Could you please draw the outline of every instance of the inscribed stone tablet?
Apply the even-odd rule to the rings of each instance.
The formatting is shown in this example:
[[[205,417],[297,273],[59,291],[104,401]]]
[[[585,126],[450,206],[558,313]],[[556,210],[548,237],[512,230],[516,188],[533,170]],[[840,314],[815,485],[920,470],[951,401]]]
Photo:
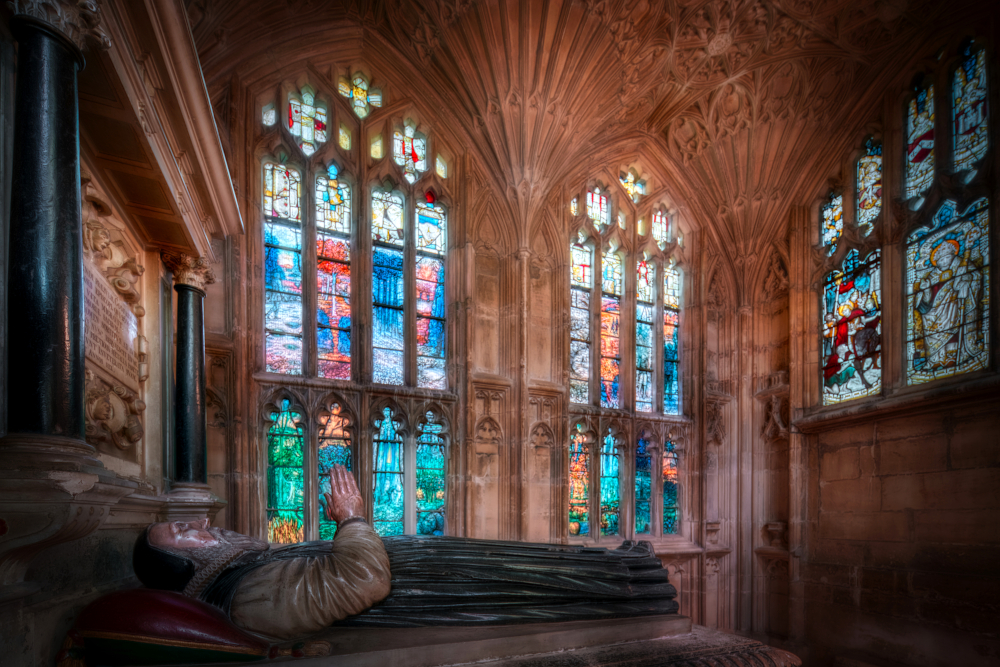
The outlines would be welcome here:
[[[85,305],[85,358],[97,365],[121,383],[135,390],[139,388],[138,359],[135,347],[138,334],[138,322],[129,305],[122,299],[96,266],[84,261]]]

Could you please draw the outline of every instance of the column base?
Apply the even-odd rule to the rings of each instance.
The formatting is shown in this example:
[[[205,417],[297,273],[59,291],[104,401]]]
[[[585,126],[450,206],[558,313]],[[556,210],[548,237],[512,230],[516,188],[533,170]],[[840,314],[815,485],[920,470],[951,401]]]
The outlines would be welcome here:
[[[217,514],[227,503],[213,494],[208,484],[189,482],[174,482],[169,493],[165,494],[166,502],[162,514],[165,521],[192,521],[207,518],[213,520]]]
[[[0,469],[43,469],[64,468],[89,469],[93,472],[103,471],[109,474],[97,457],[96,449],[81,439],[55,435],[27,433],[13,433],[0,439]]]

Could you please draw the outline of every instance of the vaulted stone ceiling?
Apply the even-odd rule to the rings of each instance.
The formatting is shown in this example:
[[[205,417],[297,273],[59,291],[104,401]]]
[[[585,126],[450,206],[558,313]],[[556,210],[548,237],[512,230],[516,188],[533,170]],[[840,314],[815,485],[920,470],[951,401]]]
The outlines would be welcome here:
[[[730,267],[747,271],[769,259],[766,246],[784,235],[789,204],[810,199],[826,178],[831,157],[849,148],[866,125],[880,118],[881,95],[917,57],[933,50],[932,27],[960,22],[960,3],[931,0],[519,0],[358,0],[342,2],[254,0],[191,0],[188,9],[210,91],[235,75],[252,90],[307,67],[320,73],[327,63],[363,64],[386,89],[406,96],[473,150],[489,183],[508,208],[522,246],[540,209],[552,203],[556,188],[584,180],[596,166],[636,162],[653,178],[654,194],[665,192],[680,207],[688,224],[707,229],[707,241]]]

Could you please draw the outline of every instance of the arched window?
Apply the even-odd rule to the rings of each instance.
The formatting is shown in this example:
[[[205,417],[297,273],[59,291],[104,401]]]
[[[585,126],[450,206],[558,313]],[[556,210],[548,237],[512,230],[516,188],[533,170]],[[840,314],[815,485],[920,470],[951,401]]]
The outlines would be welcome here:
[[[317,351],[318,377],[351,380],[351,196],[350,189],[338,179],[338,168],[332,163],[325,174],[316,174],[317,295]]]
[[[420,535],[443,535],[445,531],[446,487],[446,469],[447,453],[446,444],[442,433],[444,429],[437,416],[432,412],[427,412],[419,428],[416,445],[416,488],[415,495],[416,517],[416,533]]]
[[[918,83],[915,87],[914,94],[908,105],[906,116],[905,195],[905,200],[923,195],[930,186],[934,175],[935,153],[935,138],[934,85]]]
[[[675,534],[679,533],[680,526],[679,481],[678,459],[674,443],[668,440],[663,447],[662,472],[662,527],[664,535]]]
[[[299,171],[284,165],[269,162],[264,164],[263,210],[264,214],[265,295],[264,314],[266,371],[295,375],[302,374],[303,325],[302,300],[302,254],[301,177]]]
[[[638,438],[635,456],[634,500],[635,534],[647,535],[652,532],[651,504],[652,498],[652,456],[649,450],[650,442],[645,438]]]
[[[573,536],[586,536],[590,534],[590,500],[591,478],[591,463],[590,440],[587,433],[582,430],[582,425],[577,425],[570,437],[569,454],[569,534]]]
[[[827,201],[821,208],[821,241],[828,255],[833,255],[836,251],[838,243],[843,233],[843,196],[831,192]]]
[[[600,372],[601,406],[608,408],[621,408],[621,397],[619,391],[621,352],[620,345],[620,316],[623,285],[622,260],[619,254],[611,250],[606,250],[602,258],[602,295],[600,317]]]
[[[680,345],[679,336],[681,300],[682,289],[680,269],[671,262],[665,269],[663,283],[663,385],[664,389],[663,410],[664,414],[673,415],[680,415],[679,349]]]
[[[974,48],[973,40],[968,40],[962,45],[961,62],[954,72],[952,82],[953,156],[954,170],[959,171],[971,171],[985,154],[988,147],[988,106],[986,52],[981,48]]]
[[[290,92],[288,101],[289,107],[288,128],[291,135],[299,139],[299,147],[305,155],[309,156],[316,152],[318,146],[327,141],[327,108],[325,103],[317,102],[315,92],[310,86],[305,85],[298,94]]]
[[[591,301],[593,284],[593,250],[591,246],[578,242],[570,245],[571,270],[570,275],[570,312],[571,322],[570,345],[570,402],[585,404],[590,402]]]
[[[267,505],[268,541],[274,543],[292,543],[304,541],[304,432],[301,413],[293,409],[290,399],[284,399],[270,417],[271,425],[267,433],[267,462],[268,496]]]
[[[373,440],[373,527],[380,536],[387,536],[405,534],[405,474],[404,445],[395,416],[389,407],[385,407],[376,423],[376,430]]]
[[[371,197],[372,220],[371,225],[373,275],[372,280],[372,359],[373,381],[378,384],[401,385],[405,384],[405,324],[404,235],[403,197],[391,192],[373,191]]]
[[[876,142],[873,138],[869,138],[866,143],[864,153],[858,160],[856,164],[856,218],[857,224],[863,236],[867,237],[872,232],[874,225],[880,214],[882,206],[882,142]]]
[[[602,192],[601,188],[596,186],[587,192],[587,215],[593,222],[595,228],[600,232],[605,230],[610,224],[610,204],[609,199],[606,193]]]
[[[319,494],[318,503],[319,509],[318,513],[319,539],[332,540],[336,531],[336,522],[327,518],[324,509],[327,503],[326,494],[330,492],[330,473],[334,465],[341,465],[353,472],[354,468],[350,429],[351,421],[337,403],[331,405],[329,413],[319,432],[317,452],[317,469]]]
[[[653,408],[654,394],[654,340],[656,272],[656,266],[654,262],[643,259],[637,262],[636,319],[635,343],[636,375],[636,386],[635,407],[638,412],[651,412]]]
[[[417,204],[416,268],[417,352],[417,386],[435,389],[447,389],[447,379],[445,371],[446,336],[445,305],[445,255],[447,247],[447,234],[446,213],[441,205],[435,204],[434,192],[428,191],[425,196],[425,202]]]
[[[609,432],[604,438],[601,450],[600,489],[600,519],[601,535],[619,535],[620,508],[619,467],[617,440],[616,436]]]

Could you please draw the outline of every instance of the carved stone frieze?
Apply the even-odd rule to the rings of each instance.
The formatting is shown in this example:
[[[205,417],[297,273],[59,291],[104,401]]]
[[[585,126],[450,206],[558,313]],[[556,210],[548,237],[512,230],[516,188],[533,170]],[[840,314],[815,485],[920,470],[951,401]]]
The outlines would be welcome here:
[[[86,373],[86,441],[91,444],[109,443],[121,450],[129,449],[142,439],[145,430],[139,416],[147,407],[136,393],[124,386],[107,381],[88,369]]]
[[[175,284],[187,285],[202,290],[208,285],[214,283],[216,279],[210,264],[206,259],[193,257],[185,254],[175,253],[162,253],[161,257],[164,263],[173,274]]]
[[[102,19],[98,3],[94,0],[8,0],[7,5],[15,15],[25,16],[46,23],[65,36],[82,51],[85,47],[87,37],[91,37],[104,49],[110,48],[110,39],[101,25]]]

